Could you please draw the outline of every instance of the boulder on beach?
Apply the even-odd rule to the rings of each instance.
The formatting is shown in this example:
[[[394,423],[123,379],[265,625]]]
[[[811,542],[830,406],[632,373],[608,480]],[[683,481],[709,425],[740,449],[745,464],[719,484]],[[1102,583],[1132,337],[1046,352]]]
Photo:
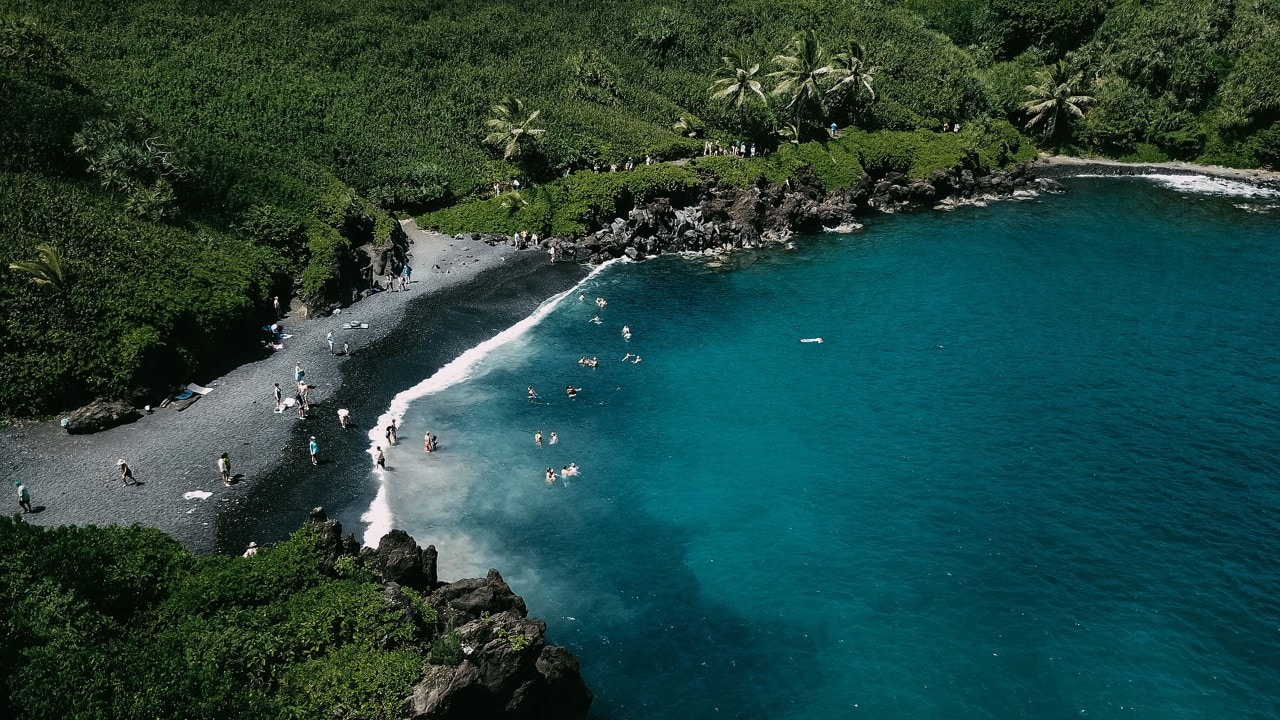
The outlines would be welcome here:
[[[87,434],[97,432],[136,421],[142,416],[139,410],[122,401],[108,401],[99,399],[69,414],[65,420],[64,426],[69,434]]]

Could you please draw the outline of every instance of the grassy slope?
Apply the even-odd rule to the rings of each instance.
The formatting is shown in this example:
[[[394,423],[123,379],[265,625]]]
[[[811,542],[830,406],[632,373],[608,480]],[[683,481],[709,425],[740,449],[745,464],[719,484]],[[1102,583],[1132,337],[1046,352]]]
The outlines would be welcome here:
[[[495,0],[470,4],[392,0],[206,3],[189,0],[10,0],[0,18],[29,18],[50,42],[33,62],[0,47],[0,112],[13,121],[0,128],[0,182],[15,191],[0,195],[0,262],[30,258],[38,241],[63,246],[71,268],[108,306],[87,311],[83,300],[35,288],[14,273],[0,272],[0,296],[13,309],[0,335],[0,412],[48,412],[97,394],[121,393],[147,363],[130,359],[129,342],[180,370],[200,362],[210,341],[253,323],[255,312],[293,276],[313,298],[331,295],[347,247],[374,239],[390,220],[362,198],[395,196],[416,172],[445,182],[423,197],[447,200],[482,196],[494,181],[526,173],[546,181],[565,163],[688,154],[698,147],[669,127],[684,113],[702,120],[711,136],[775,145],[773,111],[758,106],[732,113],[707,97],[708,80],[725,51],[740,47],[765,67],[796,29],[812,27],[833,51],[859,40],[876,72],[877,102],[835,118],[839,123],[901,131],[870,142],[917,171],[955,156],[954,137],[926,142],[912,131],[1015,112],[1036,69],[1062,55],[1097,79],[1098,108],[1063,141],[1069,147],[1149,160],[1172,156],[1239,164],[1272,163],[1280,152],[1280,90],[1276,0],[1221,5],[1210,0],[1052,0],[1031,4],[1002,0],[729,0],[711,5],[693,0],[638,0],[634,2]],[[146,117],[194,173],[176,188],[178,215],[163,223],[131,217],[128,197],[104,192],[70,149],[71,136],[89,119]],[[523,97],[547,130],[540,155],[523,168],[500,161],[481,143],[490,106],[505,94]],[[610,180],[546,192],[516,218],[484,222],[564,232],[576,229]],[[860,169],[845,143],[783,151],[773,167],[724,168],[731,173],[780,172],[791,163],[810,162],[831,185],[848,184]],[[129,284],[165,285],[157,275],[198,277],[217,272],[240,300],[222,300],[220,283],[198,282],[158,293],[144,314]],[[41,338],[29,330],[47,318],[75,315]],[[112,273],[98,272],[99,256],[133,258]],[[67,211],[79,219],[68,232],[54,218]],[[451,211],[459,230],[477,209]]]

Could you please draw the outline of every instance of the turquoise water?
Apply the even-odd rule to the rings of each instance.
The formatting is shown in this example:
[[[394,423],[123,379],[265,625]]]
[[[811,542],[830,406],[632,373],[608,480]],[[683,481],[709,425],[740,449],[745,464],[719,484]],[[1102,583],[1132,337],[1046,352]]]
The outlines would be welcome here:
[[[1271,718],[1280,716],[1280,293],[1280,199],[1217,196],[1171,189],[1146,180],[1075,179],[1067,195],[876,219],[860,232],[799,238],[794,247],[733,256],[719,267],[702,259],[671,258],[603,269],[529,328],[466,367],[449,367],[402,410],[402,445],[390,453],[380,513],[441,552],[441,575],[448,580],[498,567],[556,641],[578,654],[600,718]],[[543,472],[572,462],[582,473],[547,487]],[[417,439],[428,429],[440,437],[441,451],[427,457]],[[600,357],[597,370],[578,366],[582,355]],[[565,397],[566,383],[584,388],[577,398]]]

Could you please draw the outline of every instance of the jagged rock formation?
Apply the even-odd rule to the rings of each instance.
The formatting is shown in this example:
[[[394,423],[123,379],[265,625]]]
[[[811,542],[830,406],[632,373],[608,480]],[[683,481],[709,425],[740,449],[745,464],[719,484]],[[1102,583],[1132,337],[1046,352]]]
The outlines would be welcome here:
[[[433,545],[422,549],[409,534],[395,529],[382,537],[377,548],[361,547],[352,534],[343,538],[339,522],[328,520],[322,507],[314,509],[307,524],[314,531],[327,569],[336,574],[344,564],[368,571],[384,584],[384,595],[390,605],[407,613],[420,628],[423,642],[446,636],[456,639],[462,649],[457,664],[433,664],[403,703],[403,716],[412,720],[457,720],[475,718],[522,720],[559,720],[586,716],[593,697],[582,678],[577,660],[567,649],[545,643],[546,623],[528,617],[524,600],[510,589],[496,569],[491,569],[486,577],[441,584],[436,577],[437,552]],[[437,617],[429,622],[405,588],[419,593],[436,612]]]
[[[762,180],[743,188],[724,183],[709,174],[703,176],[696,203],[676,208],[671,197],[659,197],[641,206],[628,209],[626,215],[599,222],[599,227],[580,237],[556,237],[541,241],[555,259],[596,263],[625,256],[634,260],[665,253],[692,252],[707,254],[783,242],[795,231],[814,231],[851,224],[859,214],[870,211],[893,212],[945,202],[1005,196],[1021,191],[1061,192],[1062,186],[1054,180],[1033,178],[1027,164],[976,177],[969,169],[938,170],[925,179],[915,179],[894,171],[875,178],[865,176],[853,188],[828,191],[807,167],[782,184]],[[524,241],[497,236],[483,236],[491,244]]]

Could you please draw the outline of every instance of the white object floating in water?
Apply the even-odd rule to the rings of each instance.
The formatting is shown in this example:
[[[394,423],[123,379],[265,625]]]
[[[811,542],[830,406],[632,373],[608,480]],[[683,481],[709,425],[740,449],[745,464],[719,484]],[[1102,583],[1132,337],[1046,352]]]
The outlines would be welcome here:
[[[212,492],[195,490],[197,491],[191,491],[184,494],[184,499],[192,500],[193,499],[204,500],[212,496]]]
[[[800,339],[800,343],[818,343],[820,344],[824,342],[820,336],[815,338],[804,338]]]

